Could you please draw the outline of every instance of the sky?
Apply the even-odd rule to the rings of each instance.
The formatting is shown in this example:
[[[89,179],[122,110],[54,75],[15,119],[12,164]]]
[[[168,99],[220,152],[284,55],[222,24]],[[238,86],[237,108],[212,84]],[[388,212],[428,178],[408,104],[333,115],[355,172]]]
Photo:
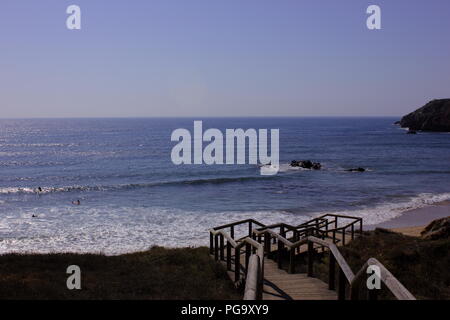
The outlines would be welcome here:
[[[401,116],[416,109],[432,99],[450,97],[450,1],[446,0],[238,0],[70,0],[2,0],[0,4],[0,118],[63,117],[145,117],[336,116]],[[72,3],[81,7],[81,30],[68,30],[66,26],[66,8]],[[366,27],[367,7],[373,4],[381,7],[381,30],[370,30]]]

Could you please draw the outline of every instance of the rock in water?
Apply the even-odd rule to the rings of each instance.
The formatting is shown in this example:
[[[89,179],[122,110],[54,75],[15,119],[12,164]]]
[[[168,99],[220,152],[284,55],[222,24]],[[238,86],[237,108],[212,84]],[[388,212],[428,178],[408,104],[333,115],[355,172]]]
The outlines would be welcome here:
[[[313,165],[312,161],[308,160],[304,160],[306,161],[302,161],[301,160],[300,165],[302,168],[310,169],[314,166]]]
[[[366,170],[365,168],[359,167],[357,168],[352,168],[347,170],[347,171],[352,172],[365,172]]]
[[[409,114],[403,117],[400,122],[401,127],[408,128],[413,131],[420,130],[425,131],[446,132],[450,132],[450,99],[439,99],[437,100],[433,100],[428,103],[424,106]]]
[[[317,162],[313,162],[309,160],[302,161],[292,160],[290,165],[293,167],[299,167],[307,169],[321,170],[321,164]]]
[[[444,239],[449,238],[450,236],[450,217],[445,217],[447,218],[438,219],[431,222],[421,233],[422,238],[431,240]]]
[[[319,163],[313,163],[312,168],[312,169],[316,170],[320,170],[321,168],[321,164]]]

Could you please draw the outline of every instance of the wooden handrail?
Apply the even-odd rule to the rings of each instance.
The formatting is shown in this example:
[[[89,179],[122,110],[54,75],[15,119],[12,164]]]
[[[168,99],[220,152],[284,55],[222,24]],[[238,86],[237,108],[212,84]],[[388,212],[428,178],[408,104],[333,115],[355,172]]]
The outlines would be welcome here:
[[[414,296],[386,269],[384,265],[374,258],[369,258],[365,264],[360,269],[355,276],[346,261],[343,257],[335,244],[330,244],[320,239],[311,236],[307,238],[308,242],[316,243],[329,248],[330,250],[330,261],[334,260],[338,263],[340,270],[345,277],[351,289],[351,299],[358,299],[357,293],[361,283],[364,278],[363,276],[366,275],[367,268],[371,265],[379,267],[381,274],[380,279],[397,299],[402,300],[416,300]],[[343,283],[341,283],[339,287],[339,298],[345,299],[345,286],[342,290]],[[308,265],[312,265],[312,261],[308,261]],[[330,269],[330,274],[335,271]]]
[[[260,264],[260,260],[257,255],[251,255],[248,268],[244,294],[244,300],[257,300],[261,299],[260,294],[261,296],[262,290],[260,290],[260,269],[261,271]]]
[[[276,238],[289,248],[290,252],[295,254],[294,249],[307,243],[314,243],[329,249],[330,253],[330,265],[338,264],[340,276],[339,283],[339,299],[345,299],[345,284],[343,280],[344,277],[348,285],[352,288],[351,293],[352,299],[357,299],[356,293],[362,280],[369,265],[375,265],[379,267],[381,271],[381,279],[397,299],[404,300],[415,300],[414,296],[377,260],[374,257],[369,259],[358,272],[356,277],[345,259],[340,252],[337,246],[333,243],[329,243],[313,236],[309,236],[296,242],[292,242],[278,234],[272,230],[267,230],[263,231],[253,230],[257,234],[262,233],[269,234]],[[308,276],[312,276],[312,254],[313,246],[308,245]],[[289,269],[290,273],[294,270],[293,259],[291,259]],[[334,274],[332,277],[331,273],[334,273],[334,269],[330,267],[329,273],[330,279],[334,279]],[[329,284],[330,288],[334,289],[334,285]]]
[[[244,219],[246,220],[242,220],[228,224],[223,225],[216,227],[213,228],[213,230],[217,230],[226,228],[242,224],[251,222],[257,224],[255,225],[259,225],[261,227],[265,227],[265,225],[261,223],[256,220],[252,219]]]
[[[264,248],[262,244],[247,236],[236,241],[233,237],[223,230],[210,229],[210,233],[216,244],[214,252],[215,258],[217,260],[224,260],[224,239],[227,239],[227,269],[231,270],[231,249],[234,248],[235,270],[235,280],[236,284],[240,280],[241,276],[240,249],[245,246],[246,264],[246,272],[244,298],[246,300],[257,300],[262,299],[262,293],[264,277]],[[243,223],[253,222],[250,218]],[[254,248],[257,254],[253,254],[253,249]],[[218,247],[219,237],[220,239],[220,244]],[[256,258],[257,263],[253,262]],[[233,226],[237,224],[229,224]]]
[[[368,266],[377,266],[380,270],[380,279],[398,300],[416,300],[416,298],[392,275],[389,270],[386,269],[384,265],[380,263],[377,259],[373,258],[369,258],[365,264],[361,268],[353,279],[351,283],[352,290],[351,294],[353,299],[357,299],[358,291],[361,283],[364,279]]]
[[[211,241],[210,250],[215,256],[216,260],[224,260],[224,240],[227,240],[227,269],[231,270],[231,248],[235,249],[235,282],[239,281],[241,275],[240,264],[240,249],[245,246],[246,266],[246,282],[244,299],[261,299],[264,276],[264,247],[270,252],[270,238],[275,238],[278,243],[278,265],[281,269],[281,251],[284,245],[290,252],[289,273],[293,273],[295,269],[295,250],[303,245],[308,244],[308,276],[313,276],[314,244],[328,249],[330,253],[329,266],[329,289],[335,290],[335,273],[336,261],[338,268],[338,298],[342,300],[346,298],[346,287],[350,286],[350,299],[358,299],[358,292],[368,267],[372,265],[379,267],[381,274],[380,279],[397,299],[404,300],[415,300],[414,296],[375,258],[370,258],[355,275],[335,244],[335,232],[342,232],[343,238],[342,240],[344,244],[346,229],[351,227],[351,235],[353,240],[354,232],[354,225],[360,222],[360,231],[362,231],[362,218],[331,214],[327,214],[295,227],[282,223],[266,226],[253,219],[248,219],[210,229]],[[234,226],[249,222],[249,235],[238,240],[234,239]],[[308,234],[310,230],[317,232],[323,237],[329,233],[333,232],[333,244],[311,235],[298,239],[299,234]],[[339,217],[353,219],[355,220],[343,226],[328,229],[328,225],[333,224],[337,225]],[[286,238],[286,232],[294,231],[294,242]],[[369,290],[369,297],[376,298],[375,290]],[[336,217],[333,221],[325,220],[327,216]],[[222,230],[231,227],[231,235]],[[275,232],[273,228],[279,228],[282,234]],[[252,229],[253,224],[258,225],[259,228]],[[264,234],[264,246],[260,242]],[[321,229],[324,225],[324,219],[326,230]],[[256,237],[258,241],[251,238]]]
[[[328,248],[344,274],[348,282],[350,283],[352,282],[354,277],[355,277],[354,274],[346,261],[340,252],[335,244],[331,244],[321,239],[311,236],[310,235],[307,239],[308,243],[309,242],[315,243]]]

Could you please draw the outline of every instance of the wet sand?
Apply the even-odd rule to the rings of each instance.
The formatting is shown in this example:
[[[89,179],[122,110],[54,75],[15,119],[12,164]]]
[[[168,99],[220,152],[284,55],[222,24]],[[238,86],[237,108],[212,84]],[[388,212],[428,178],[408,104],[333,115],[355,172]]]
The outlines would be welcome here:
[[[366,230],[371,230],[377,228],[381,228],[392,229],[393,231],[400,232],[406,235],[415,236],[420,236],[420,232],[433,220],[450,216],[450,201],[445,201],[422,208],[405,211],[402,215],[398,217],[380,224],[367,226]]]

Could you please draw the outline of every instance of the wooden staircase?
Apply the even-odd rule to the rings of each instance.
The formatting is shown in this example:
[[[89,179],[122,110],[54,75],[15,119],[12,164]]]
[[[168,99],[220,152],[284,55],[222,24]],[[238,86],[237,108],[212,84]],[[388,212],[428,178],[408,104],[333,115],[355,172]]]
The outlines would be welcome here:
[[[354,274],[337,247],[344,245],[358,236],[362,235],[362,218],[328,214],[319,217],[297,226],[293,226],[281,223],[267,226],[253,219],[249,219],[217,227],[210,230],[210,253],[214,259],[224,264],[232,281],[237,286],[245,284],[244,300],[344,300],[349,298],[353,300],[359,299],[360,292],[363,288],[369,267],[378,269],[380,279],[397,299],[404,300],[415,300],[414,296],[376,259],[371,258]],[[315,258],[318,252],[327,253],[329,262],[328,271],[328,283],[314,277],[313,266]],[[306,256],[307,266],[307,273],[296,273],[297,255]],[[248,227],[248,234],[239,238],[235,236],[236,228]],[[373,300],[377,298],[377,290],[366,290],[368,298]],[[288,271],[283,270],[283,265],[288,262]],[[355,225],[359,226],[358,231]]]
[[[337,300],[337,295],[335,291],[328,289],[328,285],[324,282],[317,278],[308,277],[306,273],[290,274],[283,270],[278,268],[277,263],[269,259],[265,259],[264,266],[264,275],[263,300]]]
[[[290,274],[284,270],[279,268],[277,262],[271,259],[266,258],[264,261],[264,268],[263,289],[262,300],[336,300],[337,296],[336,292],[328,289],[328,285],[324,282],[316,278],[308,277],[306,273],[300,273]],[[235,276],[235,269],[234,256],[231,257],[231,267],[228,273],[229,277],[233,280]],[[245,255],[241,255],[241,266],[245,266]],[[245,276],[245,269],[241,268],[242,280]],[[220,262],[226,267],[226,253],[224,259],[225,260]]]

